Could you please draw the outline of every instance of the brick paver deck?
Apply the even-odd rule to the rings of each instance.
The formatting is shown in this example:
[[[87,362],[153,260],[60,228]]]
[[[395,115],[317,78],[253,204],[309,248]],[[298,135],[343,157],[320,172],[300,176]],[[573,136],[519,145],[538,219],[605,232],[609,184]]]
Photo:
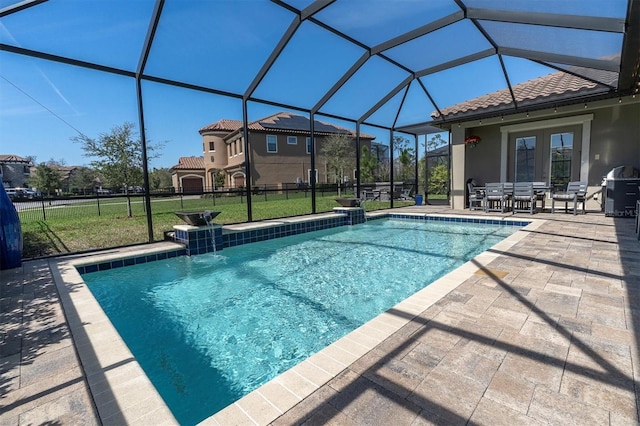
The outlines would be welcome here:
[[[291,377],[282,377],[277,399],[299,401],[296,405],[271,403],[276,387],[267,387],[204,422],[211,424],[316,424],[363,425],[484,424],[639,425],[640,385],[639,337],[640,333],[640,243],[635,237],[632,220],[608,218],[596,213],[578,216],[557,214],[535,214],[534,219],[546,219],[545,223],[485,265],[479,263],[475,272],[416,316],[405,309],[391,309],[386,317],[403,321],[405,325],[351,363],[335,355],[334,364],[339,366],[325,384],[306,383],[313,390],[301,398],[293,387],[287,387]],[[100,417],[103,407],[96,406],[74,344],[47,261],[36,261],[0,274],[0,425],[113,423]],[[423,212],[432,208],[423,206],[406,209]]]

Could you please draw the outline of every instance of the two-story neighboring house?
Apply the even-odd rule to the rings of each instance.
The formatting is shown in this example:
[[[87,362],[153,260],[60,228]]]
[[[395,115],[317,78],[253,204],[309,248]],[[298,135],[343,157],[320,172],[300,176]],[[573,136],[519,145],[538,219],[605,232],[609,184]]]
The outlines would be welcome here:
[[[282,185],[288,183],[304,184],[310,182],[311,171],[311,152],[310,121],[307,117],[287,112],[281,112],[248,124],[252,185]],[[216,172],[224,171],[226,188],[236,188],[246,185],[246,157],[242,121],[223,119],[198,130],[203,139],[205,178],[205,187],[214,189]],[[356,135],[354,131],[338,126],[314,120],[316,183],[331,183],[332,174],[327,168],[322,153],[323,142],[333,135],[344,135],[351,141],[355,169],[355,146]],[[374,136],[361,134],[360,139],[361,146],[371,147]],[[354,179],[354,170],[345,170],[345,176]]]
[[[23,187],[23,188],[27,186],[27,182],[31,175],[31,161],[27,158],[21,157],[17,155],[9,154],[7,155],[0,155],[0,176],[5,188],[15,187],[16,188]]]

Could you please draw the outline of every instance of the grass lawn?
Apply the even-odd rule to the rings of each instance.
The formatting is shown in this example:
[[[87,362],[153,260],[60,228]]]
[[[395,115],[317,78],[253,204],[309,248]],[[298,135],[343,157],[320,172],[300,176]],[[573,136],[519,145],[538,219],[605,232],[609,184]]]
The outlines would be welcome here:
[[[126,198],[100,199],[100,216],[95,202],[78,203],[61,206],[53,206],[45,212],[47,220],[42,220],[42,215],[35,219],[29,211],[20,212],[24,243],[23,258],[27,258],[135,244],[148,242],[147,221],[142,198],[132,198],[132,217],[127,217],[127,205]],[[221,198],[213,199],[189,198],[171,198],[154,199],[152,205],[153,239],[158,242],[164,238],[164,232],[173,229],[174,225],[184,223],[173,213],[177,211],[204,210],[213,210],[221,212],[214,221],[219,224],[247,222],[247,210],[246,199],[241,203],[237,197],[230,199]],[[258,195],[253,197],[252,212],[253,221],[311,214],[311,198],[302,196],[285,198],[280,198],[270,195],[267,201]],[[327,212],[338,206],[336,200],[337,196],[316,197],[316,212]],[[367,211],[389,208],[390,202],[366,202]],[[396,207],[410,205],[414,202],[394,201]]]

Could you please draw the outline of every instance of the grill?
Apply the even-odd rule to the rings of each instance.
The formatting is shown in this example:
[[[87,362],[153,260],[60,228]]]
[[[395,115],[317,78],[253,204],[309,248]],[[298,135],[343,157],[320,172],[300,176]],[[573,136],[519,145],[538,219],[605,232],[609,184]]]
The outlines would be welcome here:
[[[625,217],[634,218],[638,213],[636,210],[636,203],[640,196],[640,170],[631,166],[619,166],[612,169],[605,177],[602,181],[604,198],[604,211],[606,216]]]

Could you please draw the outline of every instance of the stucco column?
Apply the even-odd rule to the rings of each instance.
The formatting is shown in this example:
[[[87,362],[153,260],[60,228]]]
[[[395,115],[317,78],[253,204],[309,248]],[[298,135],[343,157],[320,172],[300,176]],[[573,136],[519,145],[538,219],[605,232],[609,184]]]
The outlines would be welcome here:
[[[465,151],[466,153],[464,142],[465,132],[465,128],[456,126],[453,126],[451,132],[452,143],[451,154],[451,207],[454,209],[464,209],[465,205],[465,184],[466,180],[465,165]]]

